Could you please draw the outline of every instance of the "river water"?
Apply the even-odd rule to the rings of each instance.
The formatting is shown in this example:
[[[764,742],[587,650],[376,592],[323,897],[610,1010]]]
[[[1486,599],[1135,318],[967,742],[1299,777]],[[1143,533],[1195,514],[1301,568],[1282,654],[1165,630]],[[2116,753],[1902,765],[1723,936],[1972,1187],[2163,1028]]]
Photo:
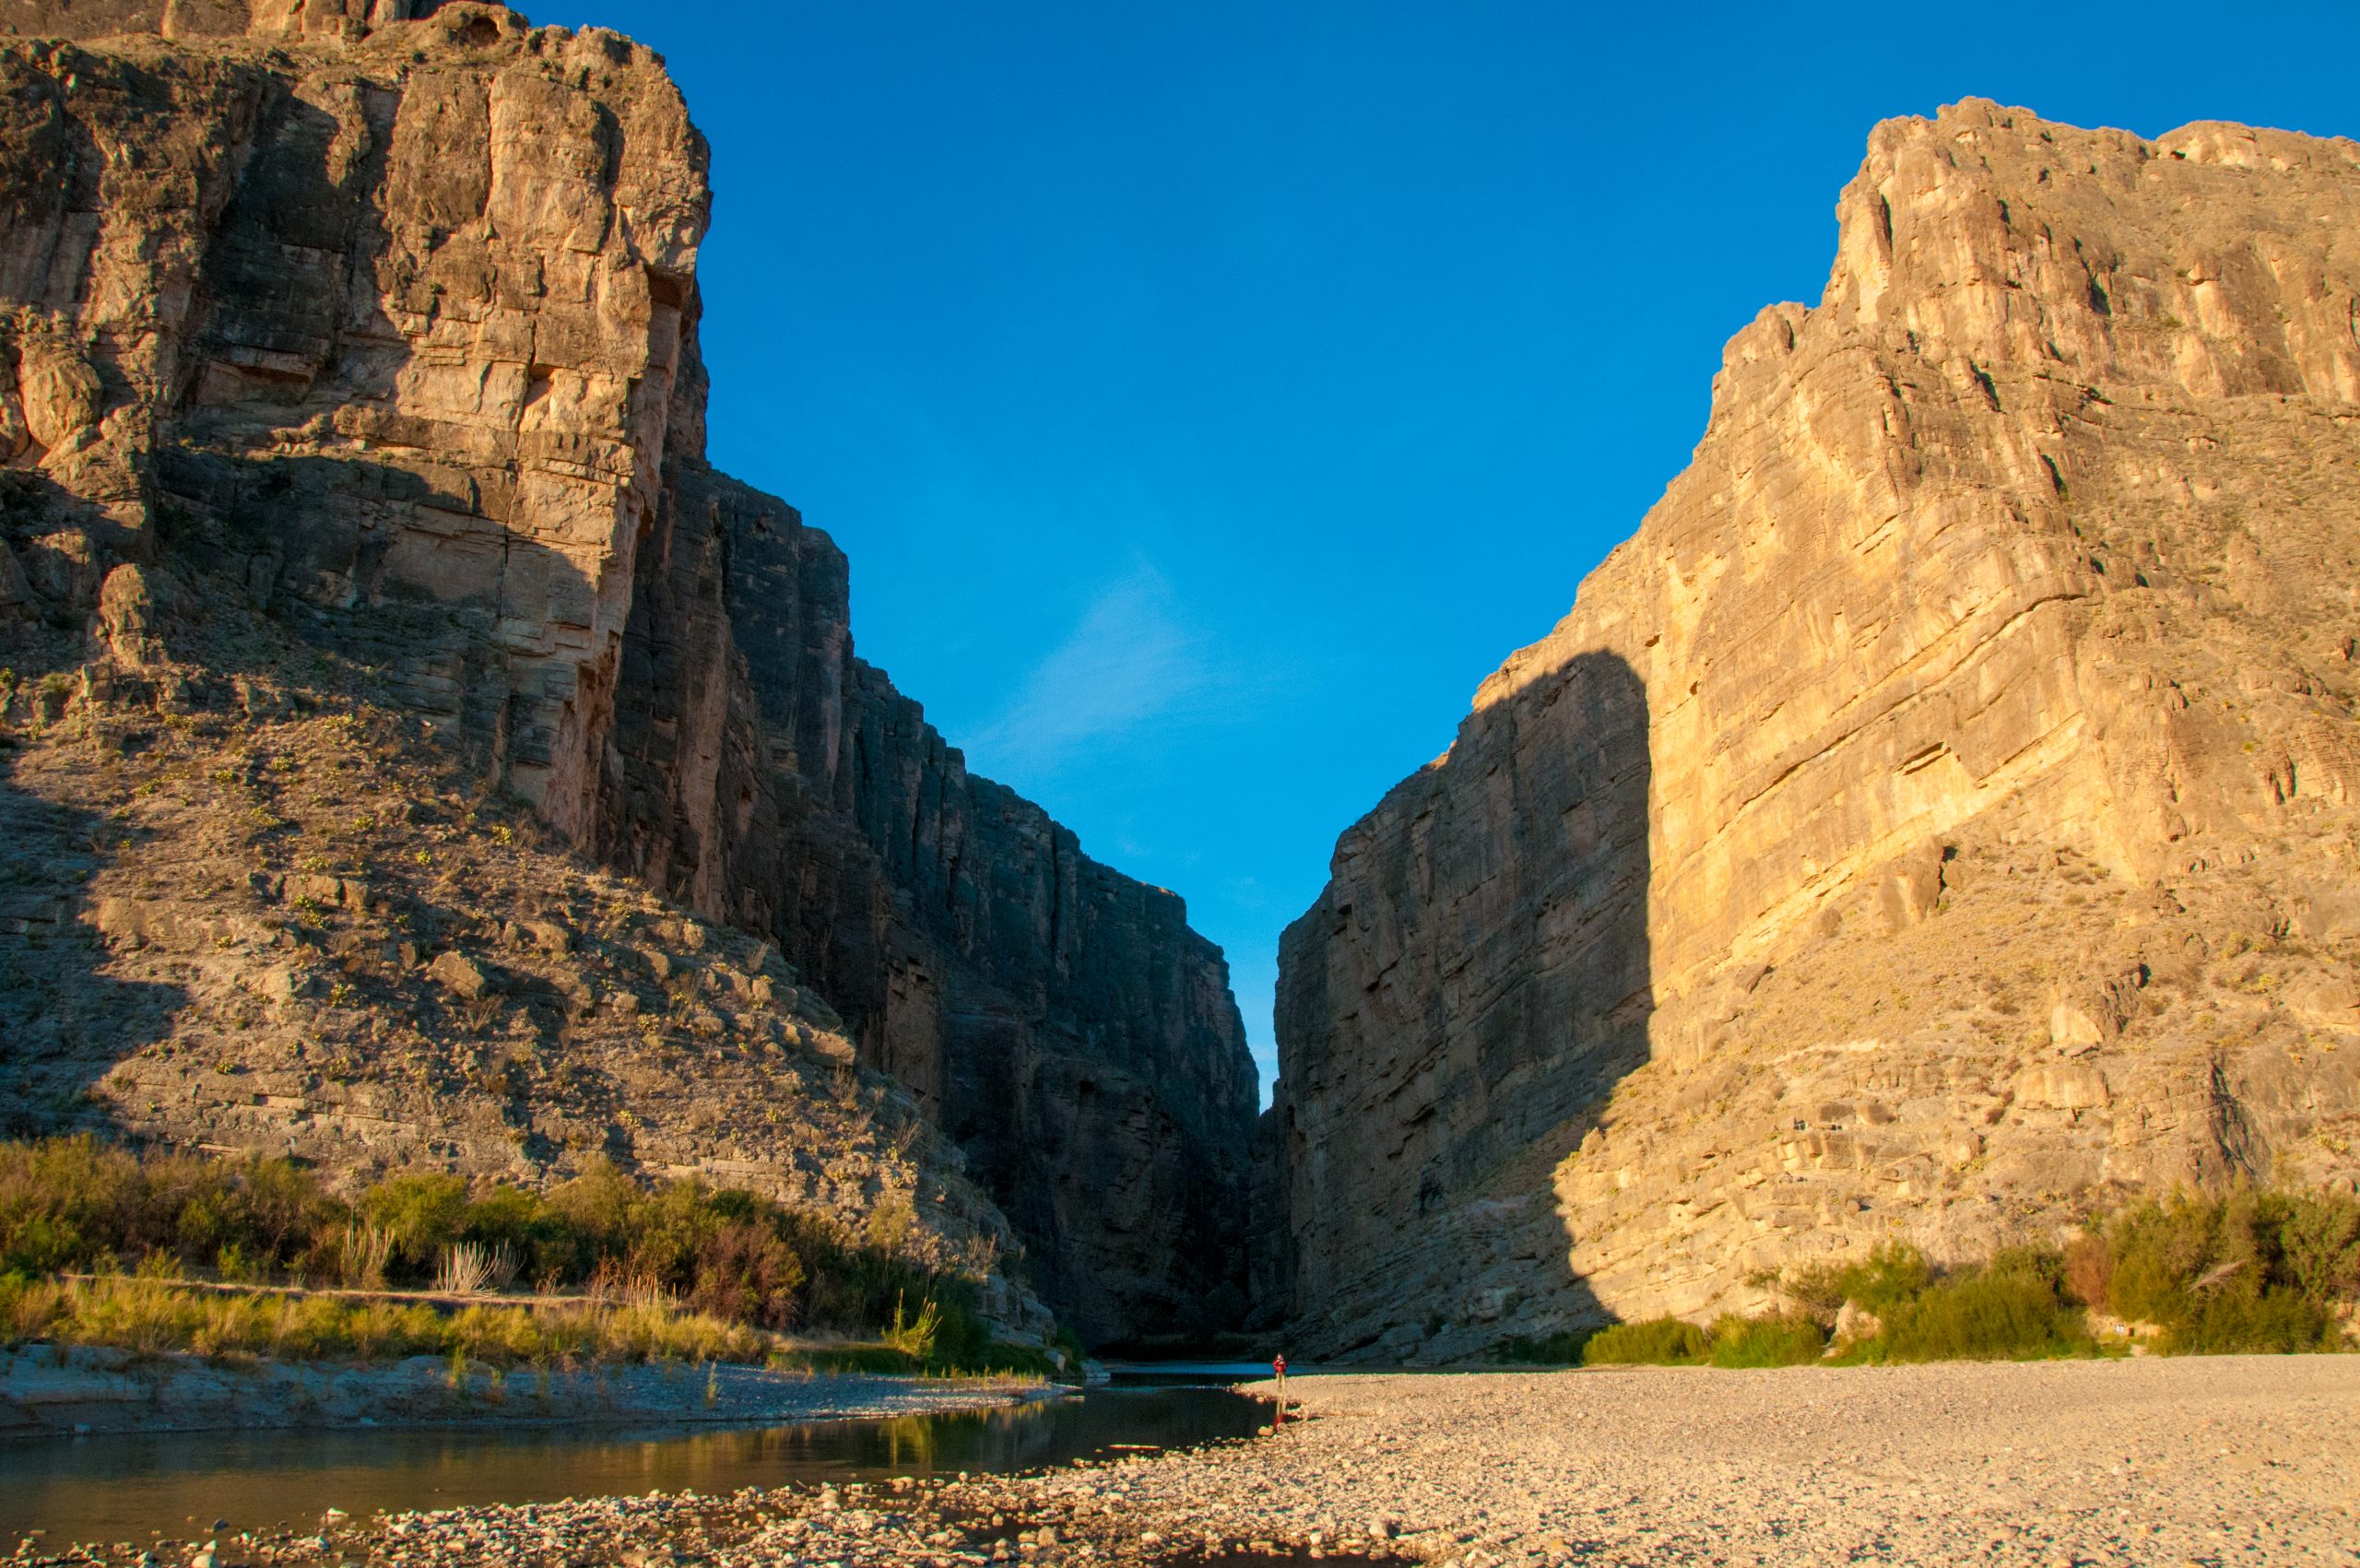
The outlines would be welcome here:
[[[32,1529],[45,1530],[44,1546],[79,1539],[206,1539],[223,1519],[229,1531],[315,1525],[329,1507],[363,1518],[367,1513],[691,1490],[713,1494],[751,1485],[1021,1470],[1254,1434],[1270,1407],[1222,1385],[1224,1375],[1251,1375],[1253,1370],[1208,1367],[1163,1376],[1148,1368],[1127,1369],[1115,1385],[1021,1406],[942,1415],[821,1421],[760,1428],[426,1430],[218,1432],[0,1440],[0,1551]]]

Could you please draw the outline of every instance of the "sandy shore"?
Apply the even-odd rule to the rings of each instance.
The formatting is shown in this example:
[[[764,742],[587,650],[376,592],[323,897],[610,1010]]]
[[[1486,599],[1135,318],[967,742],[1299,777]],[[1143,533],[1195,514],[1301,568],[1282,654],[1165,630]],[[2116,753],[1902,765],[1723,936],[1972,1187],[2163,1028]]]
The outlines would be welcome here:
[[[669,1564],[1204,1562],[1258,1549],[1286,1557],[1392,1556],[1478,1568],[1498,1563],[1735,1564],[2360,1564],[2360,1356],[1734,1372],[1647,1368],[1558,1373],[1297,1378],[1292,1386],[1311,1419],[1272,1436],[1188,1452],[1071,1467],[1041,1476],[596,1501],[424,1514],[312,1535],[221,1542],[220,1563]]]
[[[141,1354],[103,1348],[39,1346],[0,1353],[0,1436],[283,1428],[548,1425],[590,1422],[720,1422],[746,1424],[983,1409],[1028,1397],[1040,1390],[998,1378],[950,1380],[773,1372],[744,1365],[617,1364],[573,1372],[497,1371],[423,1356],[374,1364],[298,1362],[176,1353]]]

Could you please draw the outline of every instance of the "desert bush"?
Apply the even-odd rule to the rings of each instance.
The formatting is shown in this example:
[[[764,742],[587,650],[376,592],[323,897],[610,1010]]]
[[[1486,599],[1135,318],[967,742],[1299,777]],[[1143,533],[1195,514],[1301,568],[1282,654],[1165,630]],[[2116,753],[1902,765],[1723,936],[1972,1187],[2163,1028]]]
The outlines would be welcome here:
[[[1793,1313],[1756,1319],[1726,1314],[1708,1329],[1682,1319],[1669,1317],[1615,1325],[1588,1335],[1577,1357],[1585,1365],[1712,1365],[1733,1368],[1786,1366],[1818,1362],[1825,1347],[1825,1333],[1811,1315]],[[1570,1357],[1532,1355],[1526,1360],[1566,1360]]]
[[[1931,1277],[1930,1266],[1919,1249],[1897,1242],[1878,1245],[1865,1258],[1847,1262],[1828,1260],[1797,1268],[1778,1280],[1778,1289],[1799,1311],[1815,1319],[1824,1327],[1831,1327],[1847,1300],[1878,1315],[1913,1297],[1926,1287]]]
[[[1708,1334],[1711,1364],[1726,1368],[1782,1367],[1817,1362],[1826,1348],[1826,1333],[1813,1315],[1799,1313],[1756,1318],[1725,1315],[1716,1321]]]
[[[2094,1351],[2080,1312],[2061,1299],[2061,1258],[2056,1253],[2013,1248],[1997,1255],[1987,1266],[1953,1270],[1906,1299],[1889,1303],[1880,1311],[1883,1332],[1869,1343],[1863,1359],[1903,1362],[1962,1359],[1990,1360],[2034,1359]]]
[[[1561,1331],[1540,1338],[1513,1337],[1504,1341],[1493,1350],[1494,1359],[1502,1362],[1545,1365],[1577,1365],[1582,1363],[1586,1345],[1598,1330],[1591,1327]]]
[[[1846,1350],[1846,1361],[1886,1361],[2049,1356],[2095,1351],[2081,1310],[2103,1311],[2160,1329],[2154,1347],[2167,1353],[2286,1352],[2341,1349],[2341,1319],[2360,1298],[2360,1199],[2329,1193],[2296,1194],[2244,1186],[2223,1193],[2177,1195],[2124,1208],[2062,1249],[2022,1248],[2002,1252],[1985,1264],[1935,1271],[1911,1248],[1883,1248],[1859,1265],[1822,1264],[1788,1272],[1777,1284],[1795,1306],[1826,1324],[1846,1300],[1870,1309],[1882,1320],[1882,1333]]]
[[[1680,1318],[1668,1317],[1613,1325],[1593,1335],[1583,1349],[1584,1365],[1624,1365],[1633,1364],[1689,1365],[1704,1363],[1709,1357],[1709,1343],[1704,1328]]]
[[[0,1332],[7,1340],[119,1346],[147,1352],[183,1350],[214,1355],[236,1352],[289,1357],[375,1360],[417,1355],[454,1356],[495,1366],[587,1362],[686,1360],[762,1362],[779,1349],[769,1334],[698,1315],[571,1302],[560,1306],[478,1305],[447,1316],[424,1304],[308,1296],[220,1294],[155,1278],[112,1276],[74,1281],[40,1281],[0,1276]]]
[[[502,1246],[488,1246],[475,1242],[457,1242],[445,1246],[434,1283],[436,1290],[448,1294],[470,1295],[490,1288],[503,1287],[515,1276],[515,1259]]]
[[[384,1287],[386,1266],[392,1255],[394,1239],[383,1227],[352,1220],[339,1229],[330,1244],[320,1249],[318,1256],[332,1256],[334,1267],[328,1275],[348,1288],[374,1289]]]
[[[704,1244],[697,1264],[690,1304],[714,1316],[783,1330],[796,1326],[800,1311],[798,1293],[806,1279],[802,1260],[772,1227],[744,1220],[726,1222]]]
[[[407,1279],[430,1276],[447,1247],[461,1237],[468,1208],[466,1179],[454,1174],[422,1173],[392,1176],[365,1192],[359,1206],[370,1221],[391,1239],[393,1260]]]
[[[2108,1308],[2124,1317],[2155,1324],[2163,1329],[2159,1348],[2175,1353],[2286,1352],[2336,1348],[2341,1339],[2336,1310],[2360,1293],[2360,1199],[2327,1195],[2296,1195],[2244,1187],[2217,1199],[2180,1193],[2165,1201],[2142,1203],[2116,1217],[2105,1232],[2114,1266],[2106,1292]]]
[[[2075,1239],[2065,1250],[2062,1261],[2064,1288],[2074,1301],[2092,1310],[2103,1310],[2107,1306],[2115,1260],[2113,1252],[2102,1236],[2085,1234]]]
[[[518,1260],[520,1271],[530,1275],[548,1246],[552,1230],[546,1202],[539,1194],[518,1186],[498,1185],[480,1193],[468,1204],[461,1226],[461,1240],[494,1250],[504,1249],[508,1256]]]
[[[313,1173],[291,1162],[134,1151],[81,1137],[0,1143],[0,1272],[34,1278],[158,1263],[165,1275],[188,1268],[255,1284],[285,1279],[373,1289],[388,1286],[502,1287],[513,1274],[554,1290],[592,1286],[610,1303],[775,1332],[794,1327],[859,1336],[929,1325],[923,1350],[891,1351],[896,1369],[1033,1369],[1044,1358],[995,1344],[974,1280],[916,1261],[899,1232],[883,1246],[830,1215],[791,1208],[757,1195],[681,1180],[648,1189],[602,1160],[545,1193],[501,1183],[471,1190],[462,1178],[442,1173],[394,1175],[345,1202],[324,1193]]]
[[[2319,1303],[2360,1300],[2360,1197],[2310,1193],[2291,1198],[2279,1226],[2283,1269],[2291,1283],[2306,1296]]]
[[[2291,1290],[2273,1286],[2259,1291],[2222,1291],[2200,1296],[2185,1318],[2168,1326],[2162,1348],[2172,1353],[2291,1353],[2334,1350],[2340,1347],[2341,1328],[2328,1310]]]
[[[210,1266],[226,1246],[249,1268],[271,1268],[314,1227],[339,1210],[309,1173],[285,1160],[219,1160],[179,1154],[139,1155],[82,1136],[0,1143],[0,1269],[37,1274],[131,1263],[159,1251]]]
[[[552,1221],[551,1239],[571,1249],[618,1257],[630,1249],[635,1213],[644,1198],[640,1187],[608,1161],[594,1160],[580,1174],[550,1189],[545,1201],[548,1215]],[[585,1274],[594,1264],[585,1262],[573,1265]]]

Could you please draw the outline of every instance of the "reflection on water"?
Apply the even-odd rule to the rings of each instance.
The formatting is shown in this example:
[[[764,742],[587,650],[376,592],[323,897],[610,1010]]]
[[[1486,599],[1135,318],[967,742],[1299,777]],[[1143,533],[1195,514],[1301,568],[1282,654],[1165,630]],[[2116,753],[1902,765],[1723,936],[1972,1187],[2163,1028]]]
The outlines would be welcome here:
[[[1169,1361],[1147,1362],[1109,1362],[1103,1364],[1113,1382],[1118,1385],[1232,1385],[1270,1378],[1273,1368],[1268,1362],[1202,1361],[1195,1362]],[[1297,1376],[1313,1371],[1306,1367],[1290,1369]]]
[[[219,1518],[231,1531],[316,1523],[331,1506],[351,1514],[692,1489],[703,1494],[813,1480],[868,1480],[903,1475],[1026,1470],[1091,1457],[1252,1435],[1267,1408],[1221,1386],[1112,1388],[1022,1406],[953,1414],[819,1422],[761,1429],[528,1430],[485,1432],[365,1430],[93,1436],[0,1442],[0,1540],[45,1527],[49,1541],[206,1538]]]

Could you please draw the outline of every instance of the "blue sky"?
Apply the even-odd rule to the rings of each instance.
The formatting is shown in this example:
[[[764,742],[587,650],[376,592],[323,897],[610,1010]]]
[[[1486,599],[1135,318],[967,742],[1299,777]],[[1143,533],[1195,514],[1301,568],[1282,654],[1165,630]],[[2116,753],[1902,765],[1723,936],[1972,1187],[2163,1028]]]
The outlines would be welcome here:
[[[1581,575],[1634,527],[1700,434],[1721,342],[1772,301],[1817,301],[1835,246],[1834,203],[1876,121],[1973,95],[2150,135],[2203,117],[2360,136],[2360,6],[2045,7],[1653,7],[1438,1],[749,4],[567,0],[534,20],[617,27],[665,53],[714,150],[715,221],[702,261],[714,462],[797,505],[852,557],[855,638],[982,772],[1040,799],[1100,859],[1186,895],[1194,925],[1224,946],[1268,1091],[1277,933],[1318,893],[1335,836],[1399,778],[1445,749],[1478,680],[1569,607]]]

